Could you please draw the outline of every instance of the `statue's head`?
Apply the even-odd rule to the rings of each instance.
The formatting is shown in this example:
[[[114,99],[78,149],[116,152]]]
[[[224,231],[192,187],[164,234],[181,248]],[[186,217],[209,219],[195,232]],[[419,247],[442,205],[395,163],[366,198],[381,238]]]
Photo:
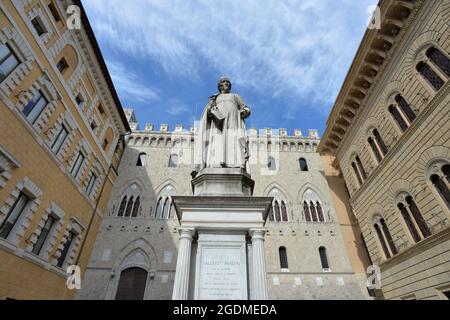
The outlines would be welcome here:
[[[218,84],[218,89],[220,93],[229,93],[231,90],[231,82],[229,78],[225,76],[223,76],[219,79]]]

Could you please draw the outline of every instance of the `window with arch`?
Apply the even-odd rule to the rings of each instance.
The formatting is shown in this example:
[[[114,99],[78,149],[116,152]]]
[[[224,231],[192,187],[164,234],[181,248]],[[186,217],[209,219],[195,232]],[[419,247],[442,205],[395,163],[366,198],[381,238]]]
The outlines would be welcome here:
[[[288,269],[288,265],[287,250],[284,246],[283,246],[279,248],[280,267],[282,269]]]
[[[316,192],[309,188],[305,192],[303,196],[303,208],[305,219],[305,221],[310,222],[325,222],[326,220],[323,207],[322,202]]]
[[[176,191],[173,186],[169,184],[163,188],[158,197],[155,209],[155,213],[154,217],[157,219],[171,219],[176,216],[175,209],[172,200],[172,196],[176,195]]]
[[[117,217],[136,217],[140,214],[141,210],[141,196],[140,198],[141,191],[137,184],[134,183],[126,189],[123,194],[117,213]]]
[[[302,158],[300,158],[299,161],[300,170],[303,171],[309,171],[306,159]]]
[[[374,155],[378,162],[379,162],[387,155],[388,151],[388,149],[381,135],[377,129],[372,129],[369,134],[368,141],[370,147]]]
[[[414,242],[418,242],[425,238],[429,237],[431,235],[431,231],[412,196],[406,193],[400,195],[398,200],[397,207],[414,241]]]
[[[169,158],[169,162],[168,167],[174,167],[172,168],[178,167],[178,155],[176,154],[171,154]]]
[[[353,158],[353,160],[351,163],[354,173],[358,181],[360,186],[362,185],[367,178],[367,175],[359,155],[355,155]]]
[[[288,211],[285,198],[278,188],[274,188],[269,192],[268,196],[274,198],[268,215],[269,221],[281,222],[285,222],[289,221],[288,215]]]
[[[122,270],[119,281],[118,288],[116,293],[115,300],[143,300],[146,286],[147,276],[148,275],[147,271],[141,268],[137,267],[133,267]]]
[[[440,50],[433,46],[428,49],[425,54],[427,59],[426,61],[422,61],[418,63],[416,68],[420,75],[432,86],[434,90],[439,91],[450,77],[450,58]]]
[[[275,158],[271,157],[268,158],[267,166],[268,170],[273,171],[277,170],[276,169],[276,163]]]
[[[388,110],[394,120],[402,132],[406,131],[411,125],[417,117],[415,112],[411,106],[401,94],[397,94],[394,98],[394,103],[389,106]]]
[[[397,249],[390,232],[387,225],[385,221],[381,216],[377,216],[374,223],[374,228],[376,232],[380,245],[383,250],[384,254],[386,258],[387,259],[391,258],[391,256],[395,255],[398,253]]]
[[[326,248],[323,246],[322,245],[319,249],[319,254],[322,267],[323,270],[326,271],[330,271],[330,267],[327,254]]]
[[[445,162],[441,162],[436,164],[432,166],[431,171],[429,174],[429,178],[432,185],[434,189],[443,201],[447,208],[450,209],[450,164]]]
[[[140,153],[137,160],[136,166],[140,167],[144,167],[146,163],[147,158],[147,154],[145,153]]]

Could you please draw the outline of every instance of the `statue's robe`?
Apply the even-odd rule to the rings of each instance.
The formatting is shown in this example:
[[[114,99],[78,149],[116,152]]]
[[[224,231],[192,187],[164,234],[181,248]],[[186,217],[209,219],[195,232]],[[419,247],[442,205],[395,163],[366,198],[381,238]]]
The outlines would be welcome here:
[[[210,100],[202,114],[197,134],[195,145],[195,170],[198,172],[204,168],[215,167],[241,168],[245,169],[246,165],[246,158],[248,153],[245,123],[241,115],[241,111],[245,110],[248,117],[250,110],[238,94],[230,93],[226,93],[217,95],[215,101],[217,107],[225,118],[219,121],[207,113],[208,109],[214,101],[214,97]]]

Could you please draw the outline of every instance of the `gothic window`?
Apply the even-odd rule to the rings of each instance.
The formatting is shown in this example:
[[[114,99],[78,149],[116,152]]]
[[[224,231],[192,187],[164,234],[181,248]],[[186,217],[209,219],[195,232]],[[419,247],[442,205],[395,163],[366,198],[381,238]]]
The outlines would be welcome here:
[[[416,115],[414,111],[413,111],[411,107],[408,103],[404,98],[404,97],[399,94],[395,97],[395,100],[400,107],[400,108],[411,124],[416,118]]]
[[[326,248],[322,246],[322,247],[319,248],[319,252],[322,268],[322,269],[327,270],[331,269],[330,268],[327,255]]]
[[[417,66],[417,71],[420,73],[422,77],[426,79],[431,86],[437,91],[439,91],[444,85],[444,81],[428,64],[424,62],[420,62]]]
[[[401,115],[397,107],[393,105],[390,105],[388,109],[389,112],[397,124],[403,132],[407,130],[408,126],[408,125]]]
[[[268,194],[269,197],[273,197],[275,199],[273,199],[271,208],[269,212],[269,221],[284,222],[289,220],[288,217],[288,211],[286,203],[285,198],[282,194],[277,188],[273,188]]]
[[[19,61],[17,57],[11,48],[6,44],[0,44],[0,82],[4,80],[19,64]]]
[[[155,213],[155,218],[160,219],[166,219],[173,218],[175,215],[175,209],[173,205],[172,198],[176,193],[175,189],[169,184],[160,192],[156,206]]]
[[[125,209],[127,202],[127,196],[124,196],[121,202],[118,212],[118,217],[122,217],[124,215]]]
[[[318,221],[316,211],[316,209],[313,202],[311,200],[310,205],[310,210],[312,218],[312,221],[316,222]]]
[[[316,205],[316,207],[318,215],[318,218],[320,222],[324,222],[325,220],[322,208],[319,202],[317,200]]]
[[[139,213],[140,205],[140,197],[137,197],[137,198],[134,204],[132,212],[131,217],[137,217],[138,213]]]
[[[9,211],[6,217],[0,227],[0,237],[7,239],[11,231],[25,210],[27,205],[31,200],[25,194],[21,192],[18,197],[14,204]]]
[[[282,220],[284,221],[288,221],[288,218],[287,209],[284,201],[282,201],[281,204],[281,212]]]
[[[388,153],[388,149],[385,143],[377,129],[374,129],[373,132],[373,134],[377,143],[381,150],[384,156]]]
[[[433,48],[428,49],[426,53],[427,57],[448,77],[450,77],[450,59],[443,53],[435,47],[431,47]]]
[[[275,220],[279,222],[280,221],[281,221],[280,207],[277,201],[276,200],[273,206],[274,206],[275,218]]]
[[[419,228],[422,233],[423,237],[428,237],[432,234],[422,215],[414,200],[411,196],[409,196],[405,198],[413,217]]]
[[[300,158],[299,160],[300,170],[303,171],[308,171],[307,161],[303,158]]]
[[[137,160],[136,166],[141,167],[145,166],[147,155],[146,153],[140,153]]]
[[[130,217],[132,209],[134,203],[134,199],[133,197],[129,197],[131,198],[129,199],[127,204],[126,209],[124,216],[126,217]]]
[[[378,239],[380,243],[384,253],[387,259],[391,258],[390,252],[389,251],[385,240],[383,236],[382,231],[379,226],[378,224],[374,224],[374,227],[376,231],[378,238]]]
[[[162,218],[162,213],[164,202],[163,204],[163,199],[160,197],[157,202],[155,213],[155,218]]]
[[[280,267],[282,269],[288,269],[288,265],[287,252],[286,248],[283,246],[279,248]]]
[[[169,215],[170,205],[171,207],[171,202],[169,198],[170,197],[167,197],[164,203],[164,207],[163,214],[162,218],[164,219],[168,219]]]
[[[145,292],[146,283],[148,274],[146,270],[136,267],[124,269],[121,273],[115,300],[143,300]]]
[[[305,200],[303,206],[306,222],[311,222],[311,213],[310,213],[308,204]]]
[[[31,124],[34,124],[42,113],[48,104],[48,101],[44,96],[40,90],[39,90],[23,109],[23,113],[27,119]]]
[[[372,137],[369,137],[368,140],[368,142],[378,162],[380,162],[382,160],[382,156],[375,143]]]
[[[169,165],[167,166],[172,167],[177,167],[178,165],[178,156],[177,154],[174,154],[170,155],[169,161]]]

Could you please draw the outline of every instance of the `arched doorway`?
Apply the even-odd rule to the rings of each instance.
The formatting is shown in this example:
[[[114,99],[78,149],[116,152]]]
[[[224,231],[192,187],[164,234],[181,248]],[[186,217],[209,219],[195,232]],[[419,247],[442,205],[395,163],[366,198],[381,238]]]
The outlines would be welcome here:
[[[147,271],[141,268],[135,267],[124,269],[121,273],[115,300],[143,300],[146,286],[147,276]]]

